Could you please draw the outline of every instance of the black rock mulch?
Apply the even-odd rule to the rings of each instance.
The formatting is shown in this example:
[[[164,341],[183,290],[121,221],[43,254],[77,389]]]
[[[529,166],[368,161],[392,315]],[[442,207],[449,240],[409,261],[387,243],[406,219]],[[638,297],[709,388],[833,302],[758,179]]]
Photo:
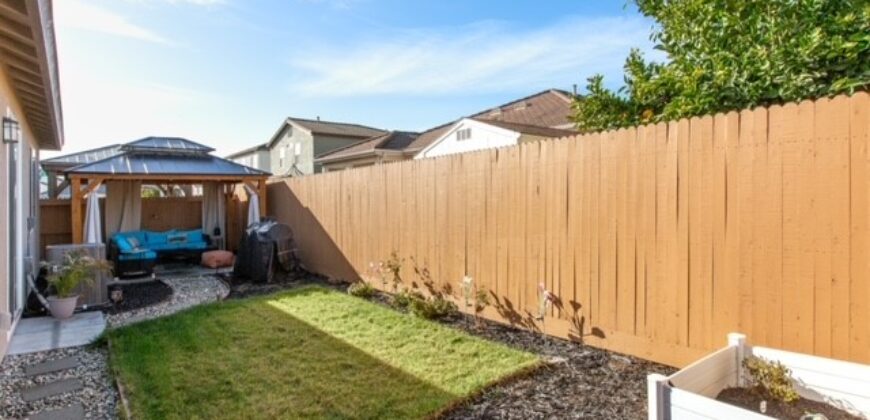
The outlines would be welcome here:
[[[644,360],[556,338],[487,321],[478,328],[467,316],[445,322],[472,334],[540,355],[552,363],[526,377],[487,389],[479,396],[443,416],[448,419],[556,419],[590,418],[613,419],[646,419],[646,377],[648,373],[658,372],[669,375],[676,369]]]
[[[154,305],[170,299],[173,293],[173,288],[158,280],[142,283],[114,285],[109,287],[110,298],[114,290],[121,290],[123,298],[120,302],[110,304],[105,310],[108,314],[116,314]]]
[[[269,283],[253,283],[245,279],[236,278],[231,276],[225,280],[229,283],[231,291],[226,299],[237,299],[274,293],[280,291],[313,284],[343,290],[347,289],[345,284],[335,284],[327,282],[325,277],[315,274],[300,270],[300,271],[286,273],[279,271],[275,274],[273,282]]]
[[[443,414],[443,419],[646,419],[646,375],[655,372],[669,375],[677,369],[648,361],[596,348],[485,320],[478,327],[470,316],[457,315],[439,322],[481,337],[540,355],[549,364],[525,376],[490,388],[468,401]],[[329,283],[321,276],[309,273],[286,274],[271,284],[253,284],[233,279],[230,298],[237,298],[265,294],[309,284],[315,284],[344,291],[348,285]],[[389,295],[378,292],[369,300],[390,307],[391,299]]]

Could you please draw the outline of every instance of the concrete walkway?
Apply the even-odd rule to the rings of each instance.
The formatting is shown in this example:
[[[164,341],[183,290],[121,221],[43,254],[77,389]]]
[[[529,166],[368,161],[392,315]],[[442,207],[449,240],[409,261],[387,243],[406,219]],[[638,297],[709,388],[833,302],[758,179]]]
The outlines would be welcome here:
[[[8,354],[12,355],[29,353],[84,345],[88,344],[100,336],[106,328],[106,321],[102,312],[98,311],[80,312],[69,319],[61,321],[50,317],[26,318],[19,321],[12,338],[9,349]]]

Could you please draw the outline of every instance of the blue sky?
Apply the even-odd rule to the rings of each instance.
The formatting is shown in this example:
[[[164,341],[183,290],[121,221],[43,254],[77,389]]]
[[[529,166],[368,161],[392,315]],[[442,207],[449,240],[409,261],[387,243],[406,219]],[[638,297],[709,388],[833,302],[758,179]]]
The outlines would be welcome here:
[[[63,154],[151,135],[182,136],[211,145],[223,154],[266,141],[287,115],[359,123],[387,129],[420,130],[551,87],[570,90],[573,83],[583,86],[587,76],[603,72],[612,86],[621,82],[622,63],[631,46],[651,51],[648,35],[652,24],[621,0],[608,1],[552,0],[524,1],[290,0],[55,0],[55,11],[67,145]]]

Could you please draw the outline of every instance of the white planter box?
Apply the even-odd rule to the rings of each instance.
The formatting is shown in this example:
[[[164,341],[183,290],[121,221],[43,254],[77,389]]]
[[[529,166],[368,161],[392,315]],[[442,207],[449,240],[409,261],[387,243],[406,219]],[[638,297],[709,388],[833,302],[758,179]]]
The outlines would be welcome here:
[[[679,419],[772,419],[756,413],[713,399],[725,388],[745,385],[742,364],[744,357],[752,355],[779,362],[791,369],[797,391],[804,398],[825,402],[863,418],[870,418],[870,366],[746,344],[745,336],[738,334],[729,334],[728,345],[668,377],[658,374],[648,375],[648,418],[652,420]]]

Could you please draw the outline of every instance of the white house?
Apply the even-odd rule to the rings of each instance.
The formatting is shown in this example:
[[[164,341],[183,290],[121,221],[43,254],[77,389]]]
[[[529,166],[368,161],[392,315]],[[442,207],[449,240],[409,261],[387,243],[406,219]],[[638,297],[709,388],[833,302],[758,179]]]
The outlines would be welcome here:
[[[516,145],[525,142],[573,135],[577,132],[568,130],[515,123],[474,118],[463,118],[455,123],[446,131],[415,155],[413,159],[420,159]]]

